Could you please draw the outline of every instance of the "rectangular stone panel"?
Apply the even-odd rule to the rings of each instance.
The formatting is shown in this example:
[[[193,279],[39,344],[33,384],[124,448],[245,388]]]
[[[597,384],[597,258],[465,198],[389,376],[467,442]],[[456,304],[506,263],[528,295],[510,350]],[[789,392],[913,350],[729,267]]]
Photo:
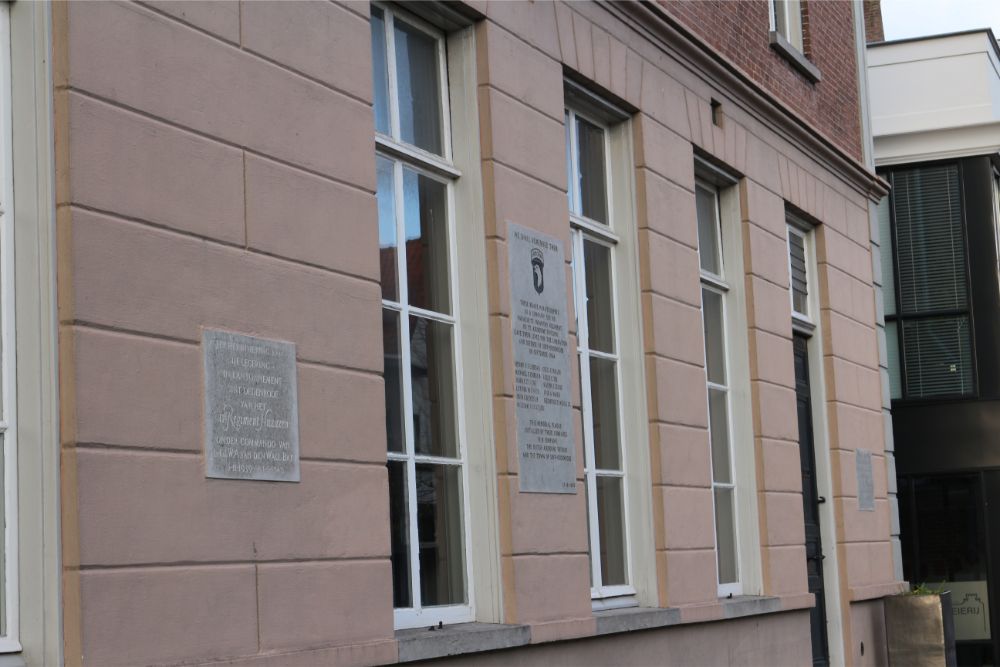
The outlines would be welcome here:
[[[513,224],[509,224],[508,247],[511,287],[511,311],[520,489],[524,492],[555,493],[576,493],[575,473],[576,469],[572,422],[572,392],[571,357],[568,332],[566,276],[562,241]]]
[[[299,458],[297,382],[294,344],[216,330],[203,330],[202,341],[204,358],[205,440],[206,476],[211,478],[299,482]]]

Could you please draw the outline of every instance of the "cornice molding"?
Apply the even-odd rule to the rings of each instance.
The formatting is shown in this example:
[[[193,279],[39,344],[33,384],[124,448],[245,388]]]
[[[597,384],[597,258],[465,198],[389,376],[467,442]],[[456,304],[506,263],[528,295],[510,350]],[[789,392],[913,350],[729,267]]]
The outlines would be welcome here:
[[[817,128],[795,113],[753,80],[741,69],[679,23],[654,2],[647,0],[601,3],[606,10],[638,32],[647,36],[651,42],[695,75],[723,89],[742,104],[744,110],[792,144],[800,147],[819,163],[837,176],[847,185],[873,202],[877,202],[888,193],[888,184],[858,160],[836,145]]]

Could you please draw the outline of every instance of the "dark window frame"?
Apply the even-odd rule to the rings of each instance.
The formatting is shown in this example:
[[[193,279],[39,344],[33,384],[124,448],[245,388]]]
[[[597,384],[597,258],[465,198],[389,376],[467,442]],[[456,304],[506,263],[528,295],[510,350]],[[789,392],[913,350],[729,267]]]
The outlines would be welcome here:
[[[980,395],[975,329],[974,305],[972,298],[972,281],[968,240],[967,205],[965,187],[965,170],[962,160],[950,159],[909,164],[894,165],[878,172],[892,184],[896,172],[936,167],[955,166],[958,172],[958,192],[961,209],[960,218],[965,265],[964,269],[966,285],[966,307],[962,309],[943,310],[901,314],[902,295],[898,256],[898,242],[895,207],[895,190],[891,187],[888,196],[890,233],[892,241],[891,259],[893,274],[896,311],[893,315],[884,314],[885,324],[896,323],[896,329],[901,397],[890,401],[895,405],[917,405],[935,402],[977,400]],[[926,397],[908,395],[908,371],[906,362],[903,329],[903,321],[943,319],[968,316],[968,339],[970,352],[971,390],[966,393],[945,394]]]

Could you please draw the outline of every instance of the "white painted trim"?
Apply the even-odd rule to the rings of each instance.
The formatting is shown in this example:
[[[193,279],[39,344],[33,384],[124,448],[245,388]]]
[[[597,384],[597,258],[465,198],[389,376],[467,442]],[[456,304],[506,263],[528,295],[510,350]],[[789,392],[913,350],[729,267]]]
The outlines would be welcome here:
[[[10,4],[0,2],[0,161],[0,242],[0,388],[0,413],[7,426],[3,433],[2,445],[3,467],[3,512],[5,523],[3,533],[3,609],[0,642],[0,651],[21,651],[19,630],[19,552],[18,459],[15,326],[16,293],[14,287],[15,252],[14,223],[16,212],[13,190],[11,47]]]
[[[825,332],[821,326],[815,326],[807,345],[809,366],[814,456],[816,467],[817,494],[828,500],[819,507],[820,523],[820,535],[825,558],[822,562],[826,601],[827,641],[831,666],[846,665],[843,620],[843,612],[841,594],[839,558],[839,544],[837,537],[836,501],[834,493],[827,406],[833,411],[833,405],[827,403],[823,355]],[[815,232],[810,232],[805,246],[807,269],[818,275],[818,268],[815,251]],[[820,309],[819,284],[817,280],[817,289],[810,290],[808,296],[810,308],[816,312]]]
[[[396,234],[397,302],[383,300],[383,308],[398,313],[400,336],[400,363],[403,398],[404,452],[387,452],[387,460],[405,462],[406,472],[411,607],[393,609],[396,628],[418,627],[427,624],[468,622],[475,619],[475,582],[472,569],[471,500],[468,465],[465,364],[462,341],[462,299],[460,293],[459,269],[456,182],[462,172],[451,164],[451,123],[449,97],[452,93],[449,85],[444,34],[409,14],[380,4],[385,16],[390,113],[392,137],[375,135],[378,154],[392,162]],[[461,503],[461,530],[465,604],[424,607],[421,597],[416,481],[416,465],[425,463],[455,466],[460,469]],[[413,429],[413,406],[410,349],[410,316],[417,316],[450,327],[452,343],[452,365],[456,421],[454,425],[458,447],[455,458],[416,454]],[[404,167],[442,183],[446,187],[449,302],[448,313],[443,313],[409,305],[406,260],[405,204],[403,190]],[[441,96],[443,156],[438,156],[400,141],[394,33],[395,14],[403,14],[402,20],[437,39],[438,79]],[[457,65],[467,76],[468,43],[457,57]],[[473,357],[478,382],[484,382],[482,360]],[[462,193],[463,213],[476,208],[467,194]],[[468,159],[469,146],[463,145],[463,156]],[[461,122],[467,126],[469,119],[463,114]]]
[[[637,233],[634,217],[634,192],[631,181],[632,168],[631,123],[625,120],[611,126],[585,111],[570,107],[566,112],[568,147],[568,169],[571,186],[570,218],[573,260],[572,274],[577,325],[578,350],[584,430],[584,463],[589,523],[593,609],[602,609],[657,604],[657,594],[652,517],[651,481],[648,454],[648,416],[645,409],[645,383],[642,359],[642,331],[638,276]],[[615,362],[620,470],[600,470],[596,468],[593,435],[589,366],[592,357]],[[611,353],[590,350],[586,303],[585,271],[583,249],[584,239],[609,248],[615,347]],[[596,479],[601,476],[622,478],[623,529],[627,585],[606,586],[602,584],[596,492]],[[579,171],[576,123],[577,116],[604,130],[607,225],[580,215],[580,190],[571,183]]]
[[[11,60],[14,191],[18,228],[14,251],[18,261],[14,268],[17,297],[17,424],[21,450],[18,457],[19,495],[19,593],[21,657],[29,664],[62,665],[62,569],[60,535],[59,462],[57,359],[58,355],[55,271],[56,254],[51,52],[52,3],[16,2],[9,5],[12,43]]]
[[[459,351],[463,376],[460,388],[465,404],[461,429],[467,463],[465,472],[467,561],[470,573],[469,597],[475,621],[499,624],[503,619],[498,501],[491,376],[492,370],[490,345],[464,344],[464,341],[489,341],[489,309],[483,204],[478,107],[476,103],[477,80],[475,29],[469,27],[447,35],[449,94],[451,98],[451,149],[455,165],[466,177],[456,180],[454,188],[455,217],[463,223],[455,225],[454,238],[456,276],[462,276],[455,288],[456,302],[462,305],[456,314],[457,328],[463,340]]]

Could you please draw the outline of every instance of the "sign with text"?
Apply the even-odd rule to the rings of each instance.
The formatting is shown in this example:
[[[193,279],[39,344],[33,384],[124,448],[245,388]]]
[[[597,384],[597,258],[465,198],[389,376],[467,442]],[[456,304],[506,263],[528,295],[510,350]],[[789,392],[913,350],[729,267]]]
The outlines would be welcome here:
[[[989,601],[987,581],[980,581],[943,582],[933,586],[951,592],[952,608],[956,640],[962,641],[969,640],[987,640],[991,639],[989,609]]]
[[[515,374],[515,393],[520,491],[543,493],[576,493],[576,471],[571,399],[571,362],[568,339],[566,269],[562,243],[554,238],[509,222],[508,240],[511,293],[511,317]]]
[[[296,357],[294,344],[215,330],[204,330],[202,338],[204,370],[206,476],[212,478],[298,482],[300,478],[299,456]]]
[[[872,452],[861,449],[856,449],[856,472],[858,493],[857,498],[859,511],[874,511],[874,485],[872,461]]]

